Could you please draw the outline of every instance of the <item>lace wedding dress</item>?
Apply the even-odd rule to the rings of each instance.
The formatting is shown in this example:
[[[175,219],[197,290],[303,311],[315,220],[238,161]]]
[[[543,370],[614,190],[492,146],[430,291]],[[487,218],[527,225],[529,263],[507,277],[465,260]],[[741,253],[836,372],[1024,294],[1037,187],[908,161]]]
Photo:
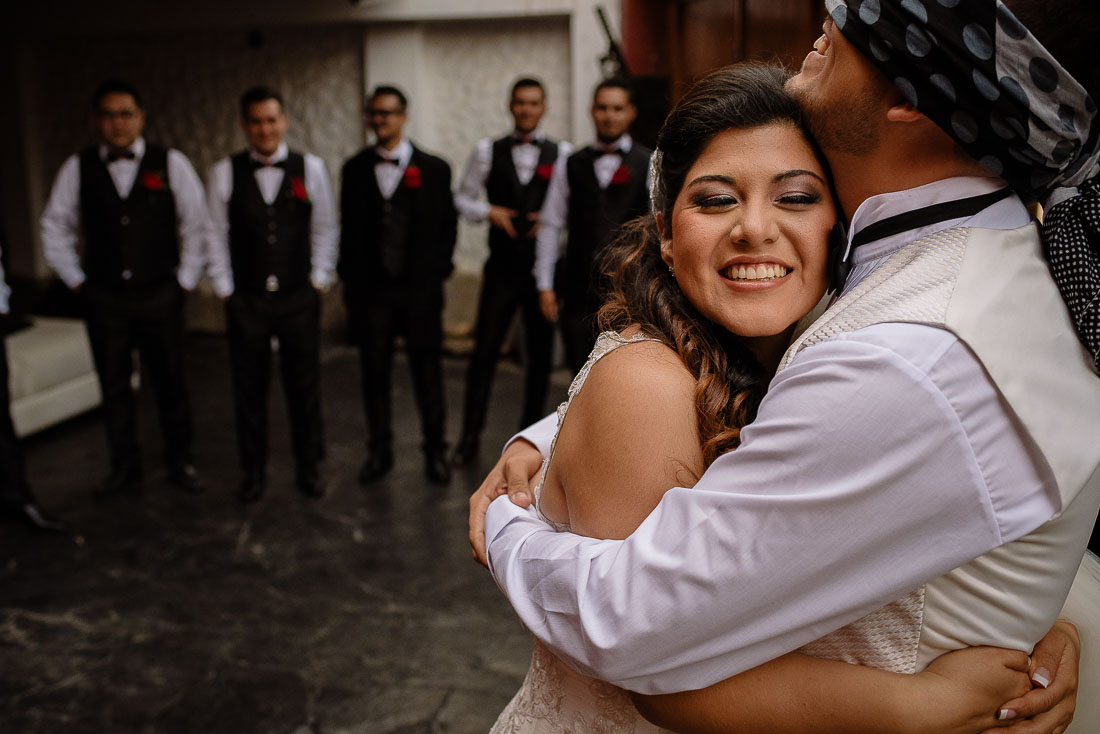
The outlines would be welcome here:
[[[531,665],[520,689],[500,715],[489,734],[673,734],[648,722],[639,715],[625,691],[606,682],[583,675],[571,669],[538,640],[534,639]],[[558,431],[562,426],[568,407],[583,385],[593,365],[606,354],[623,345],[651,339],[642,335],[627,338],[613,332],[600,333],[589,359],[571,383],[567,399],[558,408]],[[544,460],[540,478],[534,493],[537,510],[549,464],[553,459],[557,438],[556,434],[550,448],[550,456]],[[568,525],[554,522],[543,517],[559,531],[570,529]]]

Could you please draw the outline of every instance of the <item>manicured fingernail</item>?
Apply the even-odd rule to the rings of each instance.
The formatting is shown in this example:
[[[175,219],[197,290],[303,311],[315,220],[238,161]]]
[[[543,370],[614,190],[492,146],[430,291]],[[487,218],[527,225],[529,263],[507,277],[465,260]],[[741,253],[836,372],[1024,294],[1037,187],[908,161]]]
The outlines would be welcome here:
[[[514,496],[515,501],[525,501],[529,499],[527,493],[521,492],[517,492]]]
[[[1031,679],[1034,684],[1044,689],[1048,687],[1051,681],[1050,672],[1044,667],[1040,667],[1032,674]]]
[[[1015,710],[1009,709],[1002,709],[998,711],[997,720],[1000,721],[1006,721],[1011,720],[1016,718],[1017,714]]]

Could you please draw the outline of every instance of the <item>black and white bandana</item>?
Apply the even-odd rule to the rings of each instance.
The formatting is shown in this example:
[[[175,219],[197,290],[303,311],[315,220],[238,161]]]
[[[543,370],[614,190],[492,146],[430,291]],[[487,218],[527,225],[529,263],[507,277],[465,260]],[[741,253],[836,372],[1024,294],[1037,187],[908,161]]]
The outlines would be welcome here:
[[[1054,278],[1077,326],[1078,335],[1096,360],[1100,355],[1100,118],[1095,101],[999,0],[824,0],[829,13],[840,32],[889,78],[906,98],[993,173],[1006,179],[1021,195],[1044,205],[1043,241]]]

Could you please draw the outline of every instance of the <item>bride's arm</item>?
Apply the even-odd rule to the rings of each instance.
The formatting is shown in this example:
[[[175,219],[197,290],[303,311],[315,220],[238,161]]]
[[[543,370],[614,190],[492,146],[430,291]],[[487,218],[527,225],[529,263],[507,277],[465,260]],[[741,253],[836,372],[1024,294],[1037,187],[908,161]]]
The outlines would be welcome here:
[[[689,732],[886,732],[971,732],[996,726],[999,706],[1029,689],[1026,654],[984,647],[945,656],[919,676],[902,675],[791,653],[701,691],[636,698],[642,713],[666,727]],[[574,532],[598,538],[624,538],[643,521],[670,486],[690,486],[703,470],[693,402],[694,380],[673,352],[658,343],[644,342],[619,348],[597,363],[567,413],[543,496],[543,510],[559,521],[568,520]]]

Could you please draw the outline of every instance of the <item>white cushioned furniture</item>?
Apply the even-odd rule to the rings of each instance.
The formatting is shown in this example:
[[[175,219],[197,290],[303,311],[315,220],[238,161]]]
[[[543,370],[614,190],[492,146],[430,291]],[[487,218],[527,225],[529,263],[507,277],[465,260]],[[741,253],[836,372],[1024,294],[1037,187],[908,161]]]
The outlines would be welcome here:
[[[83,320],[33,317],[31,326],[5,337],[9,364],[12,418],[17,436],[25,436],[95,407],[101,403],[101,394],[94,367],[89,339]]]

